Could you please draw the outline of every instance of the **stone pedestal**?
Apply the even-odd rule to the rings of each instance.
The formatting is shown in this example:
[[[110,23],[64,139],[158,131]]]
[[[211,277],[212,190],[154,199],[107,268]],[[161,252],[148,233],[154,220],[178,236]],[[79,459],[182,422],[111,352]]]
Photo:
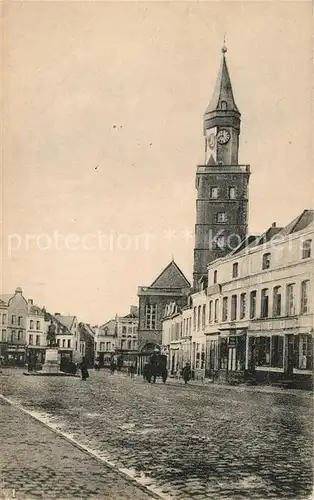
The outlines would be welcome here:
[[[58,358],[58,349],[56,348],[48,348],[46,349],[45,358],[45,362],[43,366],[42,371],[44,373],[55,374],[59,374],[60,370]]]

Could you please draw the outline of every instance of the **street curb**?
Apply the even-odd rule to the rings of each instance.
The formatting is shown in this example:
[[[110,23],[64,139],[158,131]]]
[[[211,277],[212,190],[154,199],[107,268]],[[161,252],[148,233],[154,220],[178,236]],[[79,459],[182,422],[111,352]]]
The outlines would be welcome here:
[[[95,451],[80,443],[74,438],[58,429],[53,427],[31,411],[28,410],[18,403],[8,398],[2,394],[0,394],[0,398],[8,404],[30,417],[40,424],[68,442],[81,451],[87,454],[95,460],[122,477],[125,480],[133,486],[140,489],[147,494],[149,494],[152,499],[161,500],[171,500],[172,497],[163,493],[153,486],[144,485],[130,474],[115,465],[108,460],[102,457]]]

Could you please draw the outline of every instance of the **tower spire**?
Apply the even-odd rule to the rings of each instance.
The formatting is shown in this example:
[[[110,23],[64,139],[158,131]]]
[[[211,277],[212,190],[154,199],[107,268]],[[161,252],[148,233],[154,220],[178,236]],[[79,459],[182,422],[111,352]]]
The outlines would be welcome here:
[[[215,86],[214,92],[211,100],[206,110],[205,115],[217,111],[225,110],[224,106],[230,111],[234,111],[240,114],[235,102],[233,92],[231,81],[228,69],[225,55],[227,51],[226,43],[224,36],[224,41],[221,50],[222,54],[222,58],[220,67]],[[223,105],[222,102],[226,103]]]

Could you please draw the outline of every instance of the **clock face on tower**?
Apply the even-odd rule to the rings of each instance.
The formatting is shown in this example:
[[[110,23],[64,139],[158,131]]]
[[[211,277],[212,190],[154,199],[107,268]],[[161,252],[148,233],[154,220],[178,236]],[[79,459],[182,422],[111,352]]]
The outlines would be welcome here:
[[[219,144],[227,144],[230,139],[230,133],[229,131],[225,129],[221,129],[217,134],[217,140]]]

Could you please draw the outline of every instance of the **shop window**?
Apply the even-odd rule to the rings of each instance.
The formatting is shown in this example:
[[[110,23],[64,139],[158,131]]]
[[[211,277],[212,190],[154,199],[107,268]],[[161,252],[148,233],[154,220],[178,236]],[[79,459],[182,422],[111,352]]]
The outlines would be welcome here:
[[[263,255],[262,262],[262,268],[263,270],[268,269],[270,268],[271,256],[271,254],[270,253],[266,253]]]
[[[284,340],[283,336],[280,336],[276,335],[271,337],[271,366],[274,367],[283,368],[283,356]]]
[[[214,315],[214,322],[217,323],[218,321],[218,317],[219,303],[219,299],[217,299],[215,300]]]
[[[252,291],[251,293],[250,291],[250,318],[252,319],[256,317],[256,301],[257,293],[256,291]]]
[[[240,296],[240,319],[244,319],[246,315],[246,293],[242,293]]]
[[[270,337],[258,337],[257,340],[257,364],[260,366],[270,366]]]
[[[231,300],[231,321],[235,321],[237,317],[237,295],[232,295]]]
[[[305,314],[309,312],[308,309],[308,308],[309,286],[310,282],[309,280],[305,280],[301,282],[301,303],[300,312],[301,314]]]
[[[311,336],[312,335],[299,335],[299,351],[298,368],[301,369],[312,370],[313,368],[313,363],[312,359],[313,351],[313,340]]]
[[[286,294],[287,302],[286,306],[287,310],[287,316],[292,316],[296,314],[295,307],[295,284],[289,284],[287,285]]]
[[[311,247],[312,241],[313,240],[309,239],[302,242],[302,259],[306,259],[311,257]]]
[[[232,277],[234,278],[238,277],[238,264],[237,262],[233,264],[232,271]]]
[[[268,317],[269,307],[269,300],[268,289],[264,288],[266,289],[262,289],[261,294],[261,316],[262,318],[266,318]]]
[[[273,290],[273,317],[277,317],[281,316],[281,312],[282,294],[282,290],[281,286],[275,286]]]
[[[228,297],[224,297],[223,299],[222,312],[222,321],[227,321],[228,319]]]

